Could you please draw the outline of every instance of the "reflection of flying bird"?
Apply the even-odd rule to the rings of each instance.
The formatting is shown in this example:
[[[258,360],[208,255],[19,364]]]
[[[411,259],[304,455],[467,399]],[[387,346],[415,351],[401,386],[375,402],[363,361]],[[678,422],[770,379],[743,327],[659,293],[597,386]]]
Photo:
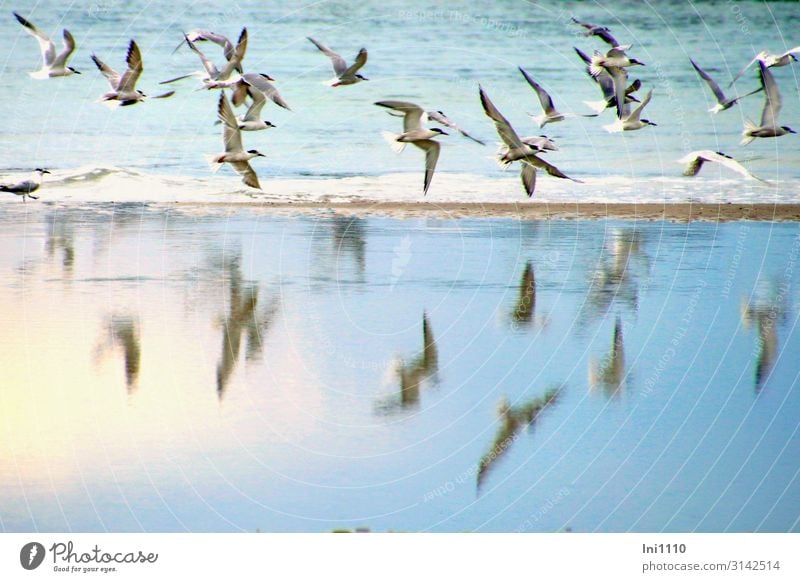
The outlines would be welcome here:
[[[135,390],[140,370],[141,354],[141,347],[137,323],[133,317],[126,315],[111,315],[105,325],[105,338],[97,348],[96,357],[101,358],[108,349],[121,348],[123,353],[126,386],[129,394]]]
[[[635,311],[638,305],[638,287],[634,262],[634,258],[646,266],[649,260],[644,249],[644,235],[639,229],[616,229],[611,232],[611,237],[593,274],[585,305],[591,317],[603,317],[614,302],[625,302]]]
[[[253,157],[266,157],[257,150],[244,150],[241,136],[240,123],[235,116],[224,92],[221,92],[218,106],[218,117],[223,127],[223,140],[226,152],[209,157],[209,163],[214,173],[225,163],[230,164],[236,172],[242,176],[242,182],[248,186],[259,189],[261,188],[256,173],[249,162]]]
[[[740,99],[761,91],[763,87],[739,97],[731,98],[726,97],[716,82],[691,59],[689,60],[698,74],[708,85],[717,100],[717,104],[708,111],[715,113],[726,110],[734,106]]]
[[[42,57],[42,65],[39,71],[28,73],[33,79],[41,79],[73,75],[81,73],[66,64],[76,47],[73,36],[67,29],[63,29],[63,49],[61,53],[56,53],[55,43],[51,40],[49,36],[42,32],[28,20],[14,11],[16,20],[25,27],[26,32],[32,36],[38,41]]]
[[[700,150],[691,152],[676,162],[684,165],[685,163],[686,168],[683,174],[686,176],[696,176],[703,166],[705,162],[712,162],[717,163],[748,178],[764,181],[751,173],[738,162],[731,157],[721,152],[716,152],[709,150]]]
[[[579,116],[584,117],[596,117],[598,114],[588,114],[562,113],[556,110],[551,97],[522,67],[518,67],[520,72],[528,83],[535,91],[540,102],[543,111],[543,115],[537,116],[529,114],[536,121],[540,127],[544,127],[548,123],[552,123],[562,121],[567,118]]]
[[[425,113],[423,109],[414,103],[398,101],[379,101],[374,104],[386,108],[403,113],[403,133],[399,134],[384,131],[382,135],[396,153],[401,153],[407,143],[411,143],[426,152],[425,165],[425,173],[423,195],[425,195],[429,189],[439,156],[441,145],[432,138],[449,134],[438,128],[424,128],[422,118]]]
[[[761,85],[765,93],[765,101],[759,126],[750,120],[746,120],[740,145],[747,145],[756,138],[766,138],[783,136],[788,133],[798,133],[788,126],[778,126],[778,117],[782,104],[782,98],[777,85],[771,73],[763,62],[759,61]]]
[[[757,357],[755,373],[755,391],[760,391],[770,374],[778,354],[778,345],[777,324],[785,318],[785,310],[783,305],[773,302],[760,301],[754,304],[749,304],[743,299],[741,306],[741,319],[745,329],[749,329],[755,323],[758,335],[759,351]]]
[[[7,192],[22,196],[24,202],[27,202],[27,198],[38,199],[38,196],[31,194],[35,191],[38,190],[42,182],[43,174],[51,174],[48,170],[40,168],[36,168],[31,178],[25,180],[15,184],[0,185],[0,192]]]
[[[617,317],[615,324],[611,351],[599,362],[593,358],[590,362],[589,367],[589,382],[590,388],[595,389],[602,386],[609,394],[616,394],[623,386],[625,374],[624,343],[621,319]]]
[[[497,407],[501,423],[493,443],[488,452],[483,455],[478,463],[477,478],[477,486],[478,492],[497,461],[503,456],[518,437],[519,432],[526,427],[531,427],[542,412],[558,398],[564,386],[559,386],[548,389],[543,396],[535,398],[517,406],[512,406],[507,398],[503,398]]]
[[[537,168],[544,170],[552,176],[579,182],[562,173],[559,169],[540,158],[536,155],[537,151],[521,139],[510,124],[494,105],[481,87],[479,91],[482,105],[487,116],[494,122],[496,130],[506,147],[498,157],[497,161],[501,166],[506,167],[514,161],[521,161],[521,178],[527,196],[531,197],[535,189]]]
[[[91,57],[94,62],[111,87],[111,91],[101,96],[100,101],[109,106],[129,106],[145,100],[146,96],[142,91],[136,89],[137,82],[143,71],[143,63],[140,50],[135,41],[130,40],[126,58],[127,70],[121,75],[106,64],[93,54]],[[160,99],[172,96],[175,91],[168,91],[153,98]]]
[[[519,286],[519,293],[512,315],[513,321],[520,324],[531,324],[535,312],[536,296],[536,286],[534,272],[531,262],[529,260],[525,266]]]
[[[367,63],[368,54],[366,48],[361,48],[353,64],[349,66],[343,57],[326,46],[311,37],[307,37],[320,51],[331,59],[336,77],[326,83],[333,87],[345,85],[352,85],[362,81],[369,80],[357,72]]]
[[[430,379],[435,382],[438,369],[438,351],[433,333],[427,314],[423,313],[422,325],[423,337],[423,347],[421,352],[408,362],[399,359],[394,365],[394,372],[399,380],[400,384],[399,400],[380,406],[385,411],[390,411],[398,407],[406,409],[418,406],[420,397],[420,391],[422,384]]]

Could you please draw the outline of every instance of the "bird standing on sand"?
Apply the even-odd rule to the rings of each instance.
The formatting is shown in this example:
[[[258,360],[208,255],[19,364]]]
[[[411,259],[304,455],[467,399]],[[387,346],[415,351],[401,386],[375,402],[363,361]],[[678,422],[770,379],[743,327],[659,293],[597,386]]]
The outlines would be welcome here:
[[[39,44],[43,62],[40,70],[28,74],[33,78],[40,79],[68,76],[75,74],[81,73],[66,64],[76,48],[76,44],[72,35],[67,29],[63,29],[63,49],[61,53],[56,53],[55,43],[48,36],[19,14],[14,11],[14,15],[18,22],[24,26],[27,33],[36,38]]]
[[[413,103],[398,101],[378,101],[375,105],[404,113],[403,124],[403,133],[397,134],[386,132],[382,134],[395,152],[400,154],[407,143],[411,143],[426,152],[424,186],[423,195],[427,194],[439,156],[441,147],[440,143],[431,138],[449,134],[438,128],[427,129],[423,126],[422,119],[425,112],[421,107]]]
[[[336,77],[326,83],[333,87],[355,84],[368,79],[357,72],[367,63],[368,54],[366,48],[361,48],[354,61],[353,65],[348,66],[344,58],[340,55],[313,38],[307,37],[320,51],[331,59]]]
[[[45,174],[51,174],[48,170],[40,168],[36,168],[32,177],[16,184],[10,185],[0,185],[0,192],[7,192],[22,196],[24,202],[27,202],[27,198],[38,199],[38,196],[32,195],[32,192],[38,190],[42,182],[43,176]]]

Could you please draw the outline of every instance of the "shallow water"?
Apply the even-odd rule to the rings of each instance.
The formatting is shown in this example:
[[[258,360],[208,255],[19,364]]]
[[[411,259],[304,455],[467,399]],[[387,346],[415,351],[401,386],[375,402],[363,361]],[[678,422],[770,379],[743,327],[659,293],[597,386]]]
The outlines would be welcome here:
[[[0,309],[4,320],[0,330],[0,526],[5,531],[322,531],[363,526],[379,531],[797,531],[800,527],[798,351],[798,294],[800,229],[797,224],[475,220],[356,218],[332,215],[282,217],[252,210],[221,209],[185,210],[132,205],[19,205],[7,207],[0,220]]]
[[[799,45],[800,5],[790,2],[572,2],[495,1],[490,3],[381,1],[300,3],[259,1],[142,3],[106,0],[68,5],[46,0],[27,10],[1,1],[0,37],[11,40],[0,47],[0,98],[6,107],[0,144],[0,182],[40,165],[57,171],[50,196],[69,197],[57,181],[79,168],[114,167],[144,173],[130,185],[112,181],[93,200],[120,200],[119,190],[149,193],[176,189],[202,196],[235,192],[241,199],[243,186],[228,167],[212,178],[203,157],[221,149],[220,129],[214,125],[217,93],[194,92],[195,81],[184,81],[173,98],[110,111],[94,102],[108,87],[88,56],[94,52],[114,68],[121,68],[130,37],[141,45],[145,69],[139,87],[152,96],[162,91],[157,82],[198,68],[198,59],[186,49],[173,53],[184,31],[203,26],[235,38],[245,24],[251,35],[245,62],[248,70],[270,73],[293,112],[268,105],[264,113],[278,128],[245,135],[245,144],[268,154],[254,163],[269,195],[273,181],[301,181],[278,189],[279,196],[314,197],[319,187],[332,195],[370,199],[421,198],[422,152],[412,148],[395,156],[381,139],[381,130],[399,131],[399,122],[371,103],[383,99],[404,99],[442,110],[489,145],[484,148],[455,135],[446,136],[429,198],[435,201],[467,198],[525,200],[516,169],[504,175],[491,159],[497,137],[477,98],[480,83],[521,135],[547,134],[560,145],[549,160],[583,185],[542,176],[536,197],[564,200],[652,200],[798,201],[800,168],[798,136],[758,140],[745,148],[738,145],[745,118],[759,119],[764,99],[759,94],[718,115],[710,115],[711,94],[689,65],[691,56],[723,85],[760,49],[778,52]],[[608,135],[601,127],[613,120],[610,109],[600,118],[578,118],[540,128],[525,114],[539,110],[533,93],[515,68],[522,66],[550,91],[559,109],[585,112],[584,100],[598,100],[600,93],[587,77],[572,47],[588,52],[606,47],[598,40],[579,36],[580,29],[568,20],[570,15],[608,25],[621,41],[635,44],[631,53],[648,65],[631,72],[655,91],[646,116],[659,125],[624,135]],[[79,47],[72,63],[83,75],[37,82],[25,74],[38,66],[37,44],[8,13],[21,9],[32,21],[55,38],[62,26],[73,31]],[[677,159],[696,149],[720,150],[746,162],[755,174],[778,184],[767,189],[718,167],[706,167],[698,180],[682,179]],[[329,62],[305,38],[317,37],[350,59],[362,45],[369,49],[365,83],[333,90],[322,83],[332,75]],[[772,69],[783,96],[782,124],[800,126],[798,66]],[[400,173],[410,178],[388,189],[369,180],[364,188],[341,179],[355,176],[367,179]],[[752,70],[736,85],[742,93],[758,86]],[[219,60],[219,51],[212,45],[205,52]],[[165,176],[181,177],[177,184],[163,181]],[[479,193],[464,186],[479,183]],[[197,186],[196,177],[211,181]]]

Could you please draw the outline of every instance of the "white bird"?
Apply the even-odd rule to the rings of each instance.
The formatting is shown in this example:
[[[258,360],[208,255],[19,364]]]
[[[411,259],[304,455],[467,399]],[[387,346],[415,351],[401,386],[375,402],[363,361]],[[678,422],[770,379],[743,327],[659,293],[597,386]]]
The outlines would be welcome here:
[[[797,61],[796,53],[800,53],[800,46],[791,49],[781,54],[772,54],[767,51],[761,51],[744,67],[740,70],[730,83],[729,87],[733,85],[745,72],[751,66],[757,62],[761,62],[768,68],[785,66]]]
[[[223,49],[223,53],[226,60],[230,61],[235,58],[235,47],[227,37],[221,34],[215,33],[211,31],[199,29],[196,29],[185,33],[184,38],[178,46],[173,51],[174,54],[188,40],[194,43],[208,41],[213,43],[219,46]],[[239,73],[243,73],[243,69],[240,62],[236,69]]]
[[[520,72],[528,83],[536,92],[543,110],[543,115],[537,116],[529,114],[538,124],[540,127],[544,127],[547,123],[551,123],[561,121],[569,117],[575,117],[579,114],[571,113],[562,113],[557,111],[550,96],[522,67],[518,67]],[[581,114],[580,117],[595,117],[599,114]]]
[[[689,176],[696,176],[703,166],[704,162],[715,162],[746,177],[764,182],[766,181],[751,173],[744,167],[730,156],[721,152],[716,152],[709,150],[700,150],[691,152],[676,162],[687,165],[682,175]]]
[[[590,67],[590,71],[593,76],[599,75],[603,69],[616,68],[624,68],[637,65],[644,66],[644,63],[628,57],[624,50],[620,48],[613,48],[603,55],[598,51],[595,51],[591,59]]]
[[[344,85],[351,85],[359,82],[369,80],[357,72],[367,63],[368,54],[366,48],[361,48],[353,64],[349,66],[343,57],[318,41],[311,37],[307,37],[319,50],[331,59],[336,77],[326,83],[333,87]]]
[[[143,63],[140,51],[135,41],[130,40],[126,58],[127,70],[121,75],[103,62],[95,54],[90,56],[111,87],[111,91],[101,96],[100,101],[109,106],[125,106],[132,105],[144,100],[146,96],[143,92],[135,88],[137,82],[143,71]],[[160,99],[172,96],[175,91],[169,91],[153,98]]]
[[[646,119],[641,119],[641,113],[650,101],[652,97],[653,90],[651,89],[640,104],[628,114],[619,119],[614,123],[603,126],[609,133],[638,130],[649,125],[652,126],[657,126],[657,124]],[[629,110],[630,106],[626,104],[625,109]]]
[[[763,90],[762,87],[742,96],[731,98],[727,98],[722,91],[717,83],[691,59],[689,60],[698,74],[708,85],[717,100],[717,104],[708,111],[715,113],[726,110],[734,106],[740,99]]]
[[[66,64],[76,48],[76,44],[72,35],[67,29],[63,29],[63,51],[57,54],[55,44],[51,39],[18,13],[14,12],[14,15],[18,22],[24,26],[27,33],[36,38],[39,44],[43,62],[40,70],[28,74],[33,78],[40,79],[73,75],[81,73]]]
[[[403,133],[397,134],[386,132],[382,134],[395,152],[400,153],[407,143],[411,143],[426,152],[423,196],[427,193],[431,183],[442,145],[431,138],[449,134],[438,128],[425,128],[422,122],[425,111],[420,107],[413,103],[398,101],[379,101],[374,104],[376,105],[404,113],[403,124]]]
[[[537,151],[521,139],[510,124],[495,107],[481,87],[478,88],[482,105],[487,116],[493,120],[497,131],[506,148],[496,160],[501,166],[506,167],[514,161],[520,161],[522,166],[521,173],[522,182],[528,197],[532,196],[536,182],[536,168],[544,169],[548,174],[556,177],[578,181],[562,173],[559,169],[536,156]]]
[[[248,94],[252,98],[252,103],[244,115],[238,117],[239,122],[238,126],[241,131],[256,131],[276,127],[271,122],[261,119],[261,111],[266,103],[267,99],[264,93],[258,90],[249,89]]]
[[[591,79],[597,83],[600,88],[603,95],[603,101],[583,101],[586,105],[598,113],[602,113],[605,109],[617,106],[616,89],[616,85],[613,77],[609,74],[607,70],[600,71],[597,75],[593,75],[590,70],[591,58],[577,48],[573,47],[575,51],[587,66],[585,70]],[[627,74],[623,68],[619,68],[618,73],[624,78],[625,92],[625,103],[638,102],[638,99],[632,94],[641,88],[641,81],[637,79],[627,87]]]
[[[247,49],[248,35],[247,29],[243,28],[231,58],[227,58],[225,65],[220,69],[198,48],[188,35],[184,35],[184,41],[199,57],[203,66],[203,70],[190,73],[161,82],[160,84],[166,84],[192,77],[200,78],[206,88],[212,89],[219,88],[228,88],[241,78],[237,75],[232,79],[234,73],[242,69],[242,63]]]
[[[444,126],[458,132],[463,136],[481,145],[485,145],[485,142],[471,135],[458,125],[441,110],[437,110],[435,111],[426,111],[422,121],[430,122]],[[398,117],[404,117],[404,113],[400,112],[388,111],[390,115]]]
[[[613,81],[618,119],[622,119],[627,116],[629,110],[626,106],[627,84],[627,76],[626,68],[636,65],[645,65],[638,60],[629,58],[624,51],[617,48],[614,48],[607,52],[605,56],[596,51],[590,61],[588,69],[590,74],[596,78],[600,78],[605,73],[609,75]]]
[[[237,107],[243,103],[247,95],[257,92],[262,94],[265,98],[269,99],[279,106],[285,109],[292,110],[272,83],[274,79],[268,75],[263,73],[246,73],[233,80],[230,86],[233,90],[232,99],[233,105]]]
[[[34,199],[38,199],[38,196],[32,195],[32,192],[38,190],[42,182],[43,176],[45,174],[51,174],[48,170],[40,168],[36,168],[31,178],[12,185],[0,185],[0,192],[9,192],[23,197],[23,201],[26,202],[28,197]]]
[[[783,136],[788,133],[798,133],[788,126],[778,126],[778,117],[782,104],[782,99],[774,78],[764,62],[759,61],[760,76],[762,87],[765,93],[765,101],[762,113],[760,125],[757,125],[750,120],[746,120],[742,139],[739,145],[747,145],[756,138],[766,138]]]
[[[242,182],[250,187],[261,189],[256,173],[248,161],[256,157],[266,157],[255,149],[244,151],[239,123],[224,92],[222,92],[218,104],[218,117],[222,123],[223,129],[223,140],[226,152],[209,157],[209,163],[214,173],[225,163],[230,164],[236,172],[242,176]]]

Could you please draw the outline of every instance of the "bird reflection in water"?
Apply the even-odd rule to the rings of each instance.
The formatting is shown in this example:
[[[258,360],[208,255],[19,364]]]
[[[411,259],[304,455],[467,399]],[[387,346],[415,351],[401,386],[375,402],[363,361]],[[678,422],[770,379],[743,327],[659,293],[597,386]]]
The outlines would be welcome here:
[[[137,321],[132,316],[116,314],[108,317],[104,326],[102,337],[95,351],[95,361],[102,361],[110,350],[121,349],[123,354],[127,393],[133,394],[137,388],[141,358],[141,346]]]
[[[240,265],[241,257],[237,256],[223,265],[228,287],[228,314],[222,318],[222,337],[221,354],[216,373],[218,398],[222,400],[232,374],[239,360],[243,336],[246,336],[246,346],[245,355],[247,362],[259,358],[263,348],[263,337],[278,311],[278,301],[275,297],[259,312],[259,288],[257,284],[245,284]]]
[[[615,324],[611,351],[599,362],[593,357],[589,364],[589,385],[592,390],[603,388],[608,395],[617,395],[624,388],[625,374],[624,340],[621,319],[617,316]]]
[[[519,285],[518,297],[513,310],[510,315],[510,319],[512,326],[516,329],[524,327],[530,327],[538,323],[544,325],[546,321],[536,317],[536,285],[535,276],[532,264],[529,260],[525,265]]]
[[[423,313],[422,325],[423,339],[423,350],[408,362],[399,357],[392,365],[392,374],[393,380],[399,380],[400,387],[399,398],[386,403],[382,403],[379,407],[380,411],[385,413],[398,409],[410,409],[419,405],[421,387],[426,381],[437,382],[438,362],[438,351],[429,320],[427,314]]]
[[[743,298],[741,305],[741,318],[743,326],[748,330],[755,325],[758,334],[755,376],[755,389],[758,393],[766,382],[774,365],[778,352],[778,344],[777,325],[785,320],[786,315],[784,290],[775,291],[774,286],[768,287],[762,286],[753,301],[749,302]]]
[[[627,305],[635,312],[638,308],[638,284],[634,267],[634,259],[646,266],[649,261],[644,249],[644,236],[641,231],[634,229],[614,229],[609,240],[604,249],[603,255],[593,274],[586,304],[591,316],[601,318],[606,314],[615,300],[620,301]]]
[[[73,269],[75,260],[74,235],[71,227],[68,223],[66,218],[60,215],[53,215],[49,221],[46,237],[45,247],[48,258],[52,260],[57,251],[61,250],[61,262],[64,269],[67,273],[71,273]]]
[[[520,432],[525,428],[532,429],[540,414],[558,399],[563,389],[563,385],[558,385],[548,389],[543,396],[535,398],[513,407],[505,396],[498,405],[498,414],[500,418],[500,426],[493,443],[489,450],[480,459],[477,470],[477,489],[479,493],[486,479],[498,460],[504,456],[519,436]]]
[[[332,242],[334,246],[337,260],[337,263],[345,253],[352,257],[358,273],[363,274],[365,270],[366,262],[366,258],[365,223],[364,219],[353,217],[335,217],[332,221]]]

